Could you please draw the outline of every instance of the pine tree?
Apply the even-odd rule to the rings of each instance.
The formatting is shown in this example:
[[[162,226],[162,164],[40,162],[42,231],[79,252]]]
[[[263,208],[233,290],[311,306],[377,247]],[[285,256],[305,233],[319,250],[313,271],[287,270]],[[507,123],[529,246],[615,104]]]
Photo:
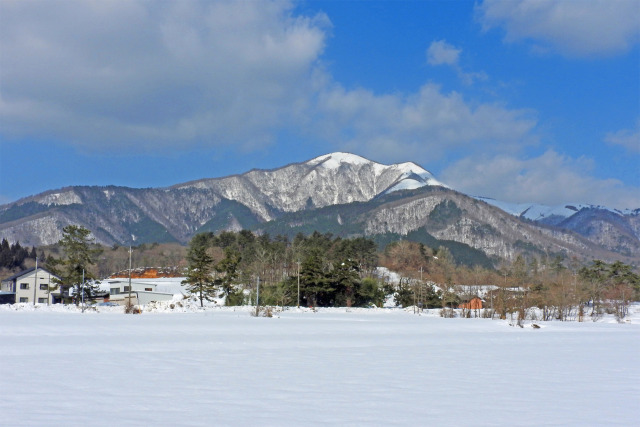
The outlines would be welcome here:
[[[228,246],[225,250],[225,256],[215,267],[216,272],[220,275],[215,281],[216,286],[221,290],[220,297],[225,297],[225,305],[229,306],[242,304],[243,296],[241,292],[236,291],[235,286],[239,276],[238,267],[241,260],[240,253]]]
[[[70,225],[63,228],[63,237],[58,243],[62,249],[64,254],[64,258],[51,258],[48,262],[49,269],[59,278],[56,282],[61,292],[61,298],[68,289],[74,288],[74,298],[76,305],[78,305],[84,292],[85,297],[91,298],[96,290],[98,286],[88,285],[85,283],[95,278],[90,268],[94,265],[96,259],[102,251],[102,250],[94,246],[94,239],[91,235],[91,231],[83,227],[75,225]]]
[[[10,246],[6,238],[4,238],[0,244],[0,268],[5,268],[9,269],[13,268],[13,257]]]
[[[209,238],[204,234],[197,234],[191,239],[187,256],[188,266],[187,277],[182,283],[187,285],[186,288],[190,295],[197,295],[202,308],[204,304],[204,300],[211,301],[215,295],[216,288],[212,274],[214,260],[208,252],[209,246]]]
[[[313,307],[317,305],[324,306],[333,305],[333,289],[325,271],[323,266],[320,248],[315,247],[310,249],[308,254],[303,261],[301,265],[300,275],[301,291],[307,304]]]
[[[332,272],[331,279],[341,301],[344,302],[347,307],[351,307],[353,303],[360,286],[360,279],[355,261],[348,259],[338,263]]]

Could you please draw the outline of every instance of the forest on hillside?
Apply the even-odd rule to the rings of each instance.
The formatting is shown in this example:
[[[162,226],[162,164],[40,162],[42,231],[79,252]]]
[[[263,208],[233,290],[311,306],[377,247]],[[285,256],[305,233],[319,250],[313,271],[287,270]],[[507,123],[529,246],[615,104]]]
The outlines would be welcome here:
[[[531,307],[541,307],[543,319],[571,320],[588,315],[596,317],[610,309],[622,318],[630,301],[640,298],[640,278],[631,267],[620,262],[609,264],[598,260],[586,265],[557,256],[525,258],[519,255],[513,263],[504,263],[497,269],[458,265],[446,247],[430,248],[420,243],[403,240],[392,242],[380,253],[372,240],[362,237],[346,239],[316,232],[306,236],[299,233],[291,242],[285,237],[256,236],[246,230],[238,233],[227,232],[216,235],[209,233],[197,234],[190,243],[187,257],[189,290],[201,299],[225,296],[227,305],[246,304],[247,293],[255,301],[258,283],[262,284],[260,298],[263,304],[289,306],[379,306],[391,296],[398,306],[451,309],[476,296],[484,298],[489,309],[484,315],[504,317],[513,312],[522,320],[528,316]],[[392,282],[379,273],[378,266],[396,273],[399,280]],[[469,309],[464,315],[472,315]]]
[[[283,236],[258,235],[245,230],[237,232],[201,233],[195,236],[187,247],[176,244],[143,244],[132,248],[119,246],[105,247],[93,245],[95,256],[86,267],[89,276],[99,279],[128,271],[130,259],[133,267],[174,267],[184,272],[189,292],[203,301],[223,297],[228,305],[239,305],[255,301],[260,283],[260,300],[263,304],[287,306],[380,306],[391,297],[397,306],[415,306],[423,308],[454,308],[476,296],[485,299],[492,311],[491,315],[505,317],[507,313],[520,312],[523,317],[529,307],[544,307],[543,317],[563,320],[584,315],[585,306],[592,315],[603,311],[607,301],[621,301],[621,305],[611,309],[621,311],[629,301],[640,299],[640,276],[628,265],[618,262],[610,264],[597,260],[587,265],[560,256],[518,257],[511,263],[504,262],[497,268],[459,264],[446,247],[431,248],[422,243],[405,240],[392,241],[381,252],[376,242],[365,237],[343,238],[327,233],[298,234],[293,239]],[[0,245],[0,256],[3,278],[34,265],[36,256],[43,267],[52,266],[65,256],[63,247],[56,245],[40,248],[22,248],[19,243],[9,244],[5,238]],[[379,271],[378,266],[394,273],[397,279],[392,282]]]

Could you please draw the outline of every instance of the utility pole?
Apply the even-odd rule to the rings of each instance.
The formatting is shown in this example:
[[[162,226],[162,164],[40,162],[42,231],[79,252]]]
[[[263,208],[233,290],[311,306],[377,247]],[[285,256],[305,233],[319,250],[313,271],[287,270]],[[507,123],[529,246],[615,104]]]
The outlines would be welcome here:
[[[132,260],[132,249],[130,245],[129,252],[129,271],[128,284],[129,288],[128,297],[128,305],[130,306],[134,305],[132,303],[131,296],[132,292],[131,291],[131,280]]]
[[[424,267],[420,266],[420,271],[419,298],[420,308],[420,312],[422,312],[424,307],[423,296],[423,285],[424,287],[423,278],[423,268]]]
[[[298,268],[297,275],[297,308],[300,308],[300,261],[298,258],[297,264]]]
[[[259,316],[259,290],[260,282],[260,278],[258,275],[257,280],[257,287],[256,306],[256,317]]]
[[[82,281],[81,290],[82,294],[81,299],[82,297],[82,312],[83,314],[85,309],[84,292],[85,283],[84,276],[84,268],[83,270],[82,277]]]
[[[35,307],[36,303],[36,299],[37,301],[36,295],[38,283],[38,260],[36,256],[35,276],[34,281],[34,296],[33,304]]]

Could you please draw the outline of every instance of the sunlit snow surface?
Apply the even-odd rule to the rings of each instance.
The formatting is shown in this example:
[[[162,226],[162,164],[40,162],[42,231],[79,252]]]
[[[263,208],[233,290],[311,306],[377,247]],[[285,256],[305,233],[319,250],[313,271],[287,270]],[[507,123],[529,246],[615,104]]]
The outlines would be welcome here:
[[[251,317],[245,309],[209,308],[203,311],[192,306],[126,316],[118,307],[83,313],[59,307],[0,306],[0,391],[0,425],[120,426],[125,425],[237,425],[246,426],[327,425],[452,425],[565,426],[640,425],[640,315],[634,313],[626,324],[616,324],[611,318],[598,322],[539,322],[541,329],[511,327],[506,321],[479,319],[442,319],[434,310],[419,316],[403,309],[330,309],[318,311],[290,309],[271,318]]]
[[[317,157],[306,163],[313,165],[319,164],[328,169],[337,169],[344,163],[361,166],[367,164],[372,165],[376,175],[382,174],[385,170],[392,169],[396,169],[402,173],[397,182],[384,191],[388,193],[396,191],[421,188],[428,185],[433,186],[437,186],[448,187],[434,178],[432,174],[413,162],[407,162],[399,164],[383,165],[353,154],[340,152],[336,152]]]

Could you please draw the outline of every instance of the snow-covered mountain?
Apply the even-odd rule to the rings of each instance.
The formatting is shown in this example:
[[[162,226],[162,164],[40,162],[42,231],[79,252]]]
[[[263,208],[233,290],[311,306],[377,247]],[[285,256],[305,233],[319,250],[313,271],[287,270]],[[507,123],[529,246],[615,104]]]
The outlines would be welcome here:
[[[287,224],[277,229],[286,232],[295,228],[296,221],[287,216],[302,213],[309,214],[298,223],[309,223],[309,217],[322,217],[331,206],[345,206],[335,225],[345,233],[371,235],[389,233],[402,235],[422,230],[437,239],[455,241],[495,257],[512,258],[519,250],[556,252],[613,258],[612,251],[627,257],[640,253],[640,210],[627,213],[579,205],[552,207],[507,204],[488,199],[474,199],[451,189],[426,170],[412,162],[384,165],[350,153],[332,153],[272,170],[252,170],[243,174],[198,180],[163,188],[138,189],[112,186],[100,187],[77,186],[45,192],[0,207],[0,237],[27,245],[44,245],[58,242],[63,226],[76,223],[90,229],[98,242],[105,244],[132,244],[174,241],[186,243],[196,232],[261,228],[266,222],[284,220]]]
[[[219,197],[236,201],[248,207],[263,220],[267,221],[275,218],[279,212],[290,212],[339,204],[367,201],[379,195],[404,189],[414,189],[429,185],[445,186],[434,178],[432,174],[414,163],[383,165],[353,154],[339,152],[320,156],[306,162],[288,165],[274,170],[253,170],[244,174],[221,178],[205,179],[178,185],[171,188],[177,190],[198,189],[211,191]]]
[[[505,211],[515,216],[538,222],[542,222],[546,224],[555,225],[574,215],[583,209],[607,211],[614,214],[621,215],[633,215],[637,214],[638,210],[625,209],[623,210],[609,208],[604,206],[585,204],[566,204],[551,206],[532,203],[513,203],[501,201],[485,197],[475,197],[479,200],[484,201]]]
[[[142,242],[175,240],[186,243],[194,233],[202,230],[239,229],[276,218],[283,213],[312,209],[338,204],[368,201],[380,195],[404,189],[413,189],[425,186],[445,186],[434,178],[432,174],[414,163],[383,165],[350,153],[331,153],[300,163],[291,164],[274,170],[253,170],[243,174],[219,178],[203,179],[160,189],[136,189],[124,187],[96,187],[76,186],[47,192],[20,200],[0,207],[0,235],[11,241],[39,245],[56,243],[61,237],[61,229],[67,224],[81,224],[92,230],[99,242],[125,244]]]
[[[517,217],[558,228],[570,230],[609,250],[630,255],[638,252],[640,237],[640,209],[633,210],[629,209],[619,210],[597,205],[581,204],[568,204],[552,206],[526,203],[520,204],[504,202],[493,199],[481,197],[475,197]]]

